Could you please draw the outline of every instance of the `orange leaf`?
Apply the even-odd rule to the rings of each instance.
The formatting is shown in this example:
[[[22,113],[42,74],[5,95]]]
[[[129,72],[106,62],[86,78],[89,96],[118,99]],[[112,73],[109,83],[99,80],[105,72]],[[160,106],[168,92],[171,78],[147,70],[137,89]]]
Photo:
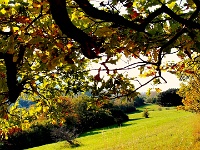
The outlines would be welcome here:
[[[195,72],[190,70],[185,70],[185,72],[189,74],[193,74]]]
[[[61,43],[56,43],[56,46],[62,49],[64,49],[64,45]]]
[[[74,46],[73,45],[72,43],[68,43],[67,46],[68,49],[72,49],[70,48]]]
[[[140,14],[136,12],[138,11],[132,10],[132,13],[130,14],[130,18],[133,19],[137,18],[139,15]]]

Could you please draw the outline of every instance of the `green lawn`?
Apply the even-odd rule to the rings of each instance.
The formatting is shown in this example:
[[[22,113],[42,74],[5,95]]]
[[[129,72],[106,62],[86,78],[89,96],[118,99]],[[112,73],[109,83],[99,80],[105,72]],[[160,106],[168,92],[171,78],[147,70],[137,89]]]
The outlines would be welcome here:
[[[162,110],[158,110],[159,106],[153,105],[147,105],[146,107],[149,111],[150,115],[149,118],[142,118],[142,112],[135,113],[133,114],[129,114],[130,121],[126,122],[120,127],[115,126],[88,132],[79,137],[77,141],[81,143],[81,146],[74,148],[70,148],[66,142],[61,142],[55,143],[33,148],[28,150],[80,150],[178,150],[197,149],[193,147],[194,143],[194,135],[193,137],[194,129],[194,120],[196,119],[196,115],[189,112],[182,111],[178,111],[174,108],[171,108],[167,111],[166,108],[162,108]],[[139,109],[141,112],[145,107]]]

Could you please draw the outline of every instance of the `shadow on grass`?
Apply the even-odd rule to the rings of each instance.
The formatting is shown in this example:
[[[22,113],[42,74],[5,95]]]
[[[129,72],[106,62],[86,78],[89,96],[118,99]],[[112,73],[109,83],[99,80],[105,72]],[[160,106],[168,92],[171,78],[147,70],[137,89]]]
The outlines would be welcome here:
[[[145,109],[147,107],[153,105],[148,103],[147,103],[139,107],[136,108],[140,110],[141,109]]]
[[[141,106],[136,108],[136,110],[132,112],[126,114],[131,114],[140,113],[144,111],[147,107],[153,105],[151,104],[145,104]]]
[[[95,131],[91,131],[81,134],[80,137],[83,137],[93,135],[102,133],[102,130],[105,130],[103,131],[108,130],[115,128],[121,128],[129,126],[135,124],[133,123],[125,123],[130,121],[125,121],[127,122],[124,122],[120,125],[115,124],[107,127],[96,129],[93,130]]]
[[[134,111],[126,114],[131,114],[140,113],[144,111],[140,109],[139,109],[137,109]]]
[[[144,119],[146,118],[135,118],[133,119],[129,119],[129,121],[134,121]]]
[[[88,131],[88,132],[81,134],[80,137],[83,137],[97,134],[102,133],[99,131]],[[98,130],[98,129],[97,128],[97,130]]]

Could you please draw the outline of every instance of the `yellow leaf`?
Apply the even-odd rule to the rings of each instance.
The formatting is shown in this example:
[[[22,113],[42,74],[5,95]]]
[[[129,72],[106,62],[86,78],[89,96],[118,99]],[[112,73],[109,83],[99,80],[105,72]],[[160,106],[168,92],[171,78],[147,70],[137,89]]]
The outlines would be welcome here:
[[[77,18],[78,18],[76,14],[76,12],[75,12],[71,15],[71,19],[72,21]]]
[[[124,54],[127,59],[131,54],[132,53],[127,50],[124,50]]]
[[[146,93],[147,96],[150,96],[151,94],[151,89],[153,88],[148,88],[148,89]]]
[[[6,14],[6,10],[4,9],[2,9],[1,12],[2,14]]]
[[[49,108],[50,107],[45,106],[47,107],[43,107],[43,112],[47,112]]]
[[[43,107],[40,106],[36,107],[35,111],[38,112],[39,112],[43,109],[41,108]]]
[[[139,2],[135,1],[134,1],[132,6],[135,7],[137,7],[137,3]]]
[[[19,27],[13,27],[13,31],[15,32],[19,30]]]
[[[155,88],[156,92],[159,93],[162,91],[160,88]]]
[[[52,24],[52,28],[55,28],[56,25],[54,24]]]
[[[9,0],[0,0],[0,4],[8,4]]]
[[[170,9],[171,9],[175,6],[176,2],[177,1],[174,1],[169,4],[167,4]]]

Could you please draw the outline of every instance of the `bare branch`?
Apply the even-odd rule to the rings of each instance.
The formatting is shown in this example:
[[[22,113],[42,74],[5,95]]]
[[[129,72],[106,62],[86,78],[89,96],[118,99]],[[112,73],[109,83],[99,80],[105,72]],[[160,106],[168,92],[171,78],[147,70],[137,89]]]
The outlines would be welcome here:
[[[113,99],[114,99],[127,96],[131,95],[131,94],[136,92],[138,90],[151,82],[155,79],[161,77],[159,76],[154,76],[154,77],[145,83],[144,84],[140,84],[140,86],[136,88],[136,89],[132,91],[127,94],[122,95],[110,98]]]

